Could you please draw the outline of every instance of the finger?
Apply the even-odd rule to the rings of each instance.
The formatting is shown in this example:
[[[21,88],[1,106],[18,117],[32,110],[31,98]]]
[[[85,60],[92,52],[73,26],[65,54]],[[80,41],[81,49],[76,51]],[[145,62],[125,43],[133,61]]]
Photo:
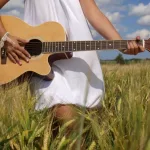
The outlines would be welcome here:
[[[145,48],[141,45],[139,45],[140,52],[144,52],[145,50]]]
[[[14,47],[15,46],[15,42],[10,38],[8,36],[7,41],[9,43]]]
[[[29,58],[31,58],[31,56],[29,52],[22,47],[21,46],[22,51],[24,54],[25,55]]]
[[[16,61],[10,53],[6,54],[8,55],[8,57],[12,62],[16,64],[17,62]]]
[[[20,51],[29,58],[31,58],[31,55],[22,47],[18,45],[15,45],[14,49],[15,47],[15,49]]]
[[[136,42],[134,41],[132,41],[132,44],[134,48],[134,55],[138,54],[139,50],[140,51],[138,46]]]
[[[29,42],[28,40],[23,39],[19,37],[16,37],[17,41],[18,41],[25,44]]]
[[[29,61],[29,59],[23,54],[25,53],[20,52],[22,51],[16,50],[15,49],[15,53],[28,63]]]
[[[129,54],[134,54],[134,48],[131,42],[128,42],[127,45],[127,49],[128,49],[126,53]]]
[[[22,65],[19,58],[18,57],[14,52],[12,52],[10,53],[19,65]]]

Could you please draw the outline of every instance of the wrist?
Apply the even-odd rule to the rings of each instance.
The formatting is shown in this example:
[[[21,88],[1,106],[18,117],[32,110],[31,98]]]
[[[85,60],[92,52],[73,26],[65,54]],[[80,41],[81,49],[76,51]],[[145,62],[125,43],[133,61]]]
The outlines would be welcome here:
[[[0,41],[0,49],[4,47],[4,45],[8,38],[9,32],[6,32],[3,36]]]
[[[4,36],[7,31],[6,30],[2,30],[1,32],[0,30],[0,39]]]

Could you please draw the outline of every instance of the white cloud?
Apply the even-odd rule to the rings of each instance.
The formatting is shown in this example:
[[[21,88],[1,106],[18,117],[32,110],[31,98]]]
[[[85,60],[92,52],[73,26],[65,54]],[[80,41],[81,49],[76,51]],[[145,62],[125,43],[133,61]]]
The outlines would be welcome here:
[[[150,3],[149,3],[146,5],[145,5],[142,3],[141,3],[137,5],[130,5],[130,10],[129,15],[134,15],[138,16],[149,15],[150,13]]]
[[[150,15],[148,15],[141,17],[137,22],[138,24],[143,25],[150,26]]]
[[[109,12],[124,11],[128,8],[127,7],[126,5],[122,5],[123,1],[124,0],[96,0],[96,2],[99,7],[104,13],[109,11]]]
[[[96,38],[98,36],[98,32],[96,30],[92,29],[91,28],[91,32],[94,38]]]
[[[20,8],[24,8],[24,5],[23,0],[17,0],[13,1],[15,0],[11,0],[6,4],[5,9],[9,9]]]
[[[96,0],[96,2],[100,5],[113,4],[120,4],[124,1],[122,0]]]
[[[123,14],[122,16],[119,12],[115,12],[113,13],[108,12],[105,14],[111,22],[116,23],[120,21],[123,16]]]
[[[0,11],[1,15],[2,14],[12,15],[20,18],[23,18],[23,11],[24,5],[23,0],[10,0]]]
[[[21,19],[22,15],[21,12],[16,9],[13,9],[13,10],[6,12],[3,14],[12,15],[18,17],[20,17]]]
[[[137,36],[139,36],[143,39],[148,39],[150,35],[150,31],[146,29],[141,29],[143,30],[137,30],[137,31],[130,34],[128,34],[126,35],[127,39],[133,39]]]

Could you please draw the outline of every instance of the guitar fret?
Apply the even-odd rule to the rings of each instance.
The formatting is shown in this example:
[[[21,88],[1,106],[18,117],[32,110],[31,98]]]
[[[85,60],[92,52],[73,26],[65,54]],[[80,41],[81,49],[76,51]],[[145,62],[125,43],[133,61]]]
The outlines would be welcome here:
[[[57,44],[57,52],[60,52],[59,43],[58,41]]]
[[[46,53],[46,42],[44,42],[44,50]]]
[[[56,42],[54,42],[54,50],[56,53]]]
[[[64,48],[63,50],[65,53],[66,46],[66,42],[64,42],[63,47]]]
[[[68,43],[68,53],[70,49],[69,48],[69,40]]]
[[[56,52],[60,51],[59,50],[59,46],[57,41],[56,43]]]
[[[80,52],[82,50],[81,47],[81,40],[80,43]]]
[[[72,51],[72,42],[70,40],[69,45],[69,50]]]
[[[64,52],[64,42],[61,42],[62,52]]]
[[[90,46],[90,50],[92,50],[91,47],[91,40],[89,44],[90,44],[89,48]]]
[[[53,42],[51,42],[51,48],[52,46],[51,51],[52,53],[53,51]]]
[[[58,52],[58,43],[56,41],[56,52]]]
[[[60,41],[59,44],[59,51],[62,52],[62,45]]]
[[[51,42],[49,42],[49,46],[48,50],[50,53],[52,48],[51,47]]]
[[[104,45],[104,41],[102,41],[102,49],[105,49]]]
[[[72,51],[74,51],[74,43],[72,41]]]
[[[115,49],[114,46],[114,40],[113,43],[113,51]]]
[[[47,41],[46,43],[46,47],[45,48],[47,53]]]
[[[64,46],[63,41],[62,43],[61,41],[62,52],[64,52],[64,48],[63,50]]]
[[[48,51],[51,52],[52,51],[51,42],[49,42],[49,47]]]
[[[49,43],[47,41],[47,53],[49,49]]]
[[[77,46],[78,42],[76,42],[76,52],[78,48]]]
[[[99,47],[99,41],[97,41],[97,50],[101,49]]]
[[[121,39],[120,41],[120,50],[121,48]]]
[[[73,46],[73,51],[75,51],[75,50],[74,46],[75,42],[72,42]]]
[[[86,41],[86,50],[90,50],[90,45],[89,41]]]
[[[57,47],[57,42],[55,42],[55,52],[57,52],[58,46]]]
[[[51,50],[51,43],[49,41],[48,46],[49,44],[48,48],[48,52],[52,51]]]
[[[108,41],[107,44],[107,49],[113,49],[113,42],[112,41]]]
[[[47,41],[47,51],[48,53],[48,48],[49,44]]]
[[[60,42],[61,48],[61,52],[63,52],[63,42]]]
[[[53,44],[53,52],[56,52],[56,45],[54,41]]]
[[[67,52],[84,51],[99,50],[103,50],[118,49],[122,49],[127,48],[127,42],[129,41],[125,40],[124,41],[122,40],[110,40],[105,41],[72,41],[56,42],[43,42],[42,45],[42,52],[65,52],[69,51]]]
[[[73,42],[73,51],[76,51],[76,42]]]
[[[58,48],[58,52],[60,52],[60,47],[59,42],[57,42]]]

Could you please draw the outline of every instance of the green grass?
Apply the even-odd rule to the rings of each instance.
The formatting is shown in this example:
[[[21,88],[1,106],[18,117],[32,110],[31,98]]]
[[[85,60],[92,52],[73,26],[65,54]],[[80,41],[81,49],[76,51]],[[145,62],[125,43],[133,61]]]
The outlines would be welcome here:
[[[77,110],[81,117],[79,123],[80,127],[74,131],[73,130],[69,136],[66,136],[66,129],[73,121],[76,122],[76,120],[71,120],[58,129],[59,131],[55,137],[53,131],[55,127],[53,120],[53,113],[49,110],[44,110],[38,112],[34,110],[35,101],[34,97],[31,97],[27,83],[7,90],[0,89],[0,149],[9,150],[9,149],[20,150],[70,150],[81,149],[79,144],[84,145],[85,149],[90,150],[150,150],[150,116],[149,118],[150,110],[150,65],[147,63],[138,64],[126,65],[122,66],[111,64],[102,66],[104,74],[106,90],[105,97],[100,110],[93,110],[89,112],[87,111]],[[84,126],[82,123],[84,120]]]

